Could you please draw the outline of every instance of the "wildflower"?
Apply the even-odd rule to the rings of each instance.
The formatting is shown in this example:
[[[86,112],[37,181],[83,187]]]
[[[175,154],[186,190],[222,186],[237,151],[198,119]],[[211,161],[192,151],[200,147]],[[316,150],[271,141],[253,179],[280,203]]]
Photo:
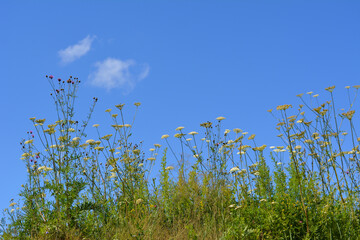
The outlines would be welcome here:
[[[186,141],[191,141],[193,139],[191,138],[187,138]]]
[[[101,151],[105,148],[103,147],[98,147],[100,146],[96,147],[93,149]]]
[[[333,92],[333,91],[335,87],[336,86],[333,86],[325,88],[326,91]]]
[[[141,163],[137,166],[140,167],[141,167],[145,164]]]
[[[138,107],[142,104],[140,102],[136,102],[133,104],[137,107]]]
[[[122,110],[122,109],[125,104],[119,104],[114,106],[120,110]]]
[[[295,146],[295,149],[299,149],[303,148],[299,145]]]
[[[39,119],[35,120],[35,122],[41,125],[45,122],[45,119]]]
[[[277,163],[278,167],[279,166],[283,164],[280,162]]]
[[[115,118],[119,115],[117,114],[112,114],[111,116],[114,118]]]
[[[270,146],[270,149],[274,149],[276,147],[274,146]]]
[[[163,135],[162,135],[161,139],[165,139],[169,137],[169,135],[167,134]]]
[[[54,79],[52,78],[55,76],[51,75],[49,77],[50,79]]]
[[[149,157],[151,158],[146,159],[152,161],[157,159],[153,158],[155,157]]]
[[[30,121],[33,121],[37,118],[33,117],[28,119],[32,120]]]
[[[155,149],[154,148],[150,148],[149,151],[155,151]]]
[[[187,134],[192,135],[194,135],[199,134],[197,132],[193,131]]]
[[[160,148],[162,146],[159,144],[154,144],[154,146]]]
[[[115,178],[116,178],[116,173],[114,172],[112,172],[110,178],[110,179]]]
[[[286,104],[282,105],[277,106],[277,108],[275,109],[280,110],[286,110],[291,107],[292,109],[292,105]]]
[[[180,138],[186,134],[180,134],[178,133],[173,136],[176,138]]]
[[[359,89],[360,87],[360,85],[359,85],[352,86],[356,89]]]
[[[206,122],[199,125],[202,127],[209,128],[213,125],[212,124],[211,122]]]
[[[300,97],[300,99],[303,95],[303,93],[296,95],[296,97]]]
[[[136,204],[139,204],[143,202],[143,200],[141,199],[137,199],[136,202]]]
[[[86,143],[79,146],[82,147],[84,150],[89,144]]]
[[[266,111],[270,113],[271,113],[273,109],[269,109],[269,110]]]
[[[86,140],[86,144],[90,144],[91,145],[95,143],[96,142],[92,139],[88,139],[90,140]]]
[[[79,141],[80,139],[80,137],[76,137],[71,140],[73,141]]]
[[[131,125],[129,124],[125,124],[122,126],[127,127],[131,127]]]
[[[313,97],[318,97],[319,95],[320,94],[317,94],[313,95]]]
[[[221,117],[217,117],[216,120],[220,121],[225,120],[225,117],[219,116]]]
[[[266,202],[268,200],[266,199],[261,199],[260,202]]]
[[[247,139],[250,140],[254,139],[256,135],[254,134],[253,134]]]
[[[93,127],[97,127],[95,128],[99,127],[99,124],[94,124]]]
[[[232,204],[228,206],[230,207],[228,208],[233,208],[237,205],[234,204]]]
[[[23,143],[25,144],[29,144],[33,143],[33,139],[29,140],[28,140]]]
[[[11,211],[11,213],[15,211],[15,209],[11,209],[10,213]]]
[[[268,145],[261,145],[263,146],[253,148],[254,151],[263,151],[266,147]]]
[[[227,129],[226,129],[224,133],[224,135],[228,135],[226,134],[230,133],[231,130]]]
[[[180,131],[185,128],[181,126],[179,127],[178,127],[174,130],[178,131]]]
[[[238,128],[236,128],[232,130],[236,133],[238,133],[242,132],[242,130]]]
[[[351,87],[349,86],[345,86],[346,89],[349,89]]]
[[[104,136],[100,139],[109,140],[111,138],[112,134],[109,134]]]
[[[105,112],[111,112],[113,110],[111,109],[106,109]]]
[[[173,170],[175,168],[173,166],[169,166],[164,169],[166,170]]]
[[[309,92],[306,93],[310,95],[314,92],[311,91]]]
[[[140,149],[136,149],[132,151],[134,152],[133,153],[137,155],[141,154],[140,153]]]
[[[231,173],[241,170],[237,167],[234,167],[230,169],[230,173]]]
[[[17,203],[14,202],[10,204],[9,207],[11,207],[17,204]]]
[[[49,171],[54,170],[50,167],[42,166],[38,168],[38,171],[44,170],[45,171]]]

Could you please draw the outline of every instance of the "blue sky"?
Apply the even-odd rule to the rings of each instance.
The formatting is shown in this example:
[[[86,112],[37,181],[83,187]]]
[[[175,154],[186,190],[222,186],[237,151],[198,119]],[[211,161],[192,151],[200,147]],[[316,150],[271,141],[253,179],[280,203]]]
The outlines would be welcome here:
[[[11,198],[16,198],[22,184],[26,181],[26,170],[20,158],[21,152],[19,143],[33,127],[28,118],[34,117],[51,119],[55,117],[55,110],[50,97],[50,86],[45,78],[46,73],[65,79],[72,75],[81,79],[77,109],[79,120],[85,117],[93,97],[100,98],[91,122],[108,125],[110,121],[104,110],[120,103],[126,103],[129,109],[128,116],[131,120],[134,101],[142,103],[134,128],[135,139],[144,140],[145,152],[155,143],[162,143],[160,137],[164,134],[174,135],[176,126],[185,126],[188,131],[201,131],[199,124],[206,121],[214,121],[217,116],[225,116],[224,129],[237,127],[256,135],[257,144],[280,145],[275,128],[276,122],[266,110],[285,103],[296,105],[300,103],[297,94],[312,91],[319,94],[320,100],[328,100],[324,88],[333,85],[337,86],[335,93],[340,105],[347,106],[344,85],[359,85],[360,73],[360,14],[360,2],[354,1],[200,1],[0,1],[1,40],[0,51],[1,78],[0,99],[1,164],[0,173],[0,209],[6,208]]]

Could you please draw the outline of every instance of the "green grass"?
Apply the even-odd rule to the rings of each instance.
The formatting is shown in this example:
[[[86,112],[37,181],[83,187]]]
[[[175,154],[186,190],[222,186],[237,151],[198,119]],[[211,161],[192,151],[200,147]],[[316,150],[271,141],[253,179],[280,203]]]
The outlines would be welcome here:
[[[278,123],[276,127],[283,142],[283,146],[256,145],[255,136],[238,129],[222,131],[224,118],[200,124],[200,134],[193,132],[187,134],[179,127],[174,138],[163,135],[164,148],[157,143],[146,158],[140,143],[132,143],[131,138],[132,124],[126,123],[122,104],[116,105],[116,109],[106,111],[110,116],[113,133],[102,136],[99,131],[100,126],[95,125],[99,135],[95,141],[87,138],[86,129],[97,101],[96,97],[87,118],[81,122],[74,120],[74,104],[79,82],[75,77],[67,82],[59,82],[49,79],[52,88],[58,119],[55,123],[46,123],[45,119],[32,118],[36,131],[20,144],[24,152],[22,159],[28,168],[28,180],[22,187],[19,200],[4,211],[8,224],[2,221],[2,239],[359,239],[360,234],[359,197],[359,146],[354,124],[355,115],[352,109],[360,86],[355,86],[354,97],[347,110],[340,114],[336,113],[332,87],[326,89],[329,93],[330,100],[321,105],[317,100],[309,105],[299,96],[303,102],[296,111],[289,105],[278,105],[276,114],[269,110]],[[154,179],[152,171],[154,164],[160,164],[160,179]],[[168,166],[169,156],[177,161],[176,166]],[[352,139],[344,145],[344,139],[347,134]],[[135,103],[136,112],[141,104]],[[183,156],[192,156],[190,161]],[[174,140],[179,145],[173,146]],[[343,131],[347,125],[348,132]]]

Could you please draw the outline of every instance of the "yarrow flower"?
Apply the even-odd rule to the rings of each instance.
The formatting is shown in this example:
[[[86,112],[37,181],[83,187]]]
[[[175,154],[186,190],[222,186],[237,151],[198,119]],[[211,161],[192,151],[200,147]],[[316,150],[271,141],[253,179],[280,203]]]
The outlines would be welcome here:
[[[29,140],[28,140],[23,143],[25,144],[29,144],[33,143],[33,139]]]
[[[175,168],[173,166],[169,166],[164,169],[166,170],[173,170]]]
[[[237,167],[234,167],[230,169],[230,173],[231,173],[241,170]]]
[[[167,134],[163,135],[162,135],[161,139],[165,139],[169,137],[169,135]]]
[[[185,128],[181,126],[179,127],[178,127],[174,130],[178,131],[180,131]]]
[[[199,134],[197,132],[193,131],[187,134],[192,135],[194,135]]]
[[[216,120],[221,121],[227,119],[225,117],[219,116],[221,117],[217,117]]]

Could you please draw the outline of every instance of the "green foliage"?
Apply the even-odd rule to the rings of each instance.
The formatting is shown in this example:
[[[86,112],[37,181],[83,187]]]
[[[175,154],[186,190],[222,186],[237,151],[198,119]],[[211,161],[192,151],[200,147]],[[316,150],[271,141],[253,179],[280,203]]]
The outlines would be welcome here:
[[[299,106],[298,113],[288,117],[291,105],[283,105],[276,107],[280,114],[277,126],[285,146],[271,147],[269,163],[264,159],[266,145],[257,146],[253,135],[245,139],[246,133],[239,129],[221,131],[223,117],[217,118],[217,123],[207,122],[199,125],[204,128],[204,138],[199,140],[197,132],[190,132],[191,139],[186,137],[182,127],[177,128],[176,140],[180,143],[178,148],[173,147],[167,135],[162,136],[167,145],[160,160],[160,177],[158,183],[154,177],[151,184],[148,180],[161,147],[156,143],[147,159],[140,143],[131,143],[131,131],[134,121],[130,124],[126,123],[123,111],[124,104],[115,105],[117,113],[107,110],[112,122],[113,134],[100,135],[99,125],[95,124],[98,135],[98,140],[87,139],[86,129],[97,101],[95,97],[87,118],[80,124],[74,118],[74,104],[79,83],[78,79],[70,77],[67,81],[49,81],[53,89],[52,94],[57,112],[57,122],[45,125],[45,119],[31,118],[37,133],[29,133],[28,139],[21,142],[23,152],[22,159],[26,164],[29,180],[22,186],[19,202],[11,202],[0,223],[0,236],[4,239],[357,239],[360,233],[359,184],[359,146],[353,120],[353,102],[347,112],[336,115],[332,87],[325,89],[330,92],[331,100],[323,104],[309,105],[300,97],[304,104]],[[345,131],[341,128],[348,122],[352,139],[350,144],[344,144]],[[168,166],[168,149],[178,162],[178,166]],[[305,117],[304,105],[311,111]],[[331,126],[330,118],[334,120],[335,127]],[[359,86],[355,86],[355,100]],[[141,103],[135,103],[136,111]],[[189,155],[193,160],[185,159]]]

